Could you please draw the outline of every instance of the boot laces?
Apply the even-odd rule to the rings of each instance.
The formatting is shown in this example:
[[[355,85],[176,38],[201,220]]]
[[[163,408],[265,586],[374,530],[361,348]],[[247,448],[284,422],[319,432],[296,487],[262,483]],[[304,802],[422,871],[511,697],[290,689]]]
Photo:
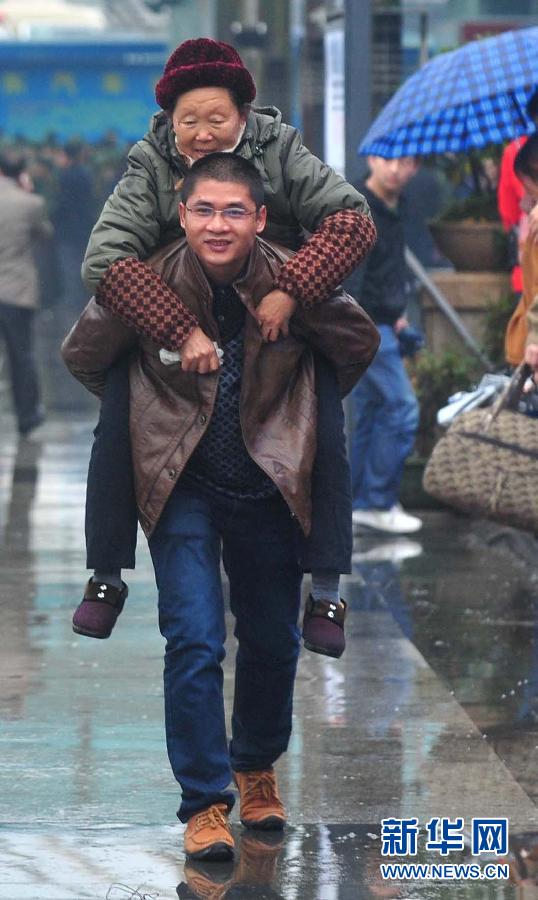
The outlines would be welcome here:
[[[273,800],[278,800],[274,776],[271,772],[264,772],[260,773],[247,773],[247,783],[245,793],[245,797],[251,799],[260,799],[268,801]]]
[[[214,829],[220,827],[227,827],[227,821],[223,811],[223,807],[213,805],[199,814],[195,821],[195,827],[196,831],[200,831],[205,827],[209,827]]]

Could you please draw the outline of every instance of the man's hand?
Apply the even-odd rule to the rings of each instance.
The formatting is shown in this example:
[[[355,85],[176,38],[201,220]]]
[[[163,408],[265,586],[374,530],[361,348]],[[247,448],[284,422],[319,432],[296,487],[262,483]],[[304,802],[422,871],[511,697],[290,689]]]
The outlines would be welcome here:
[[[409,321],[404,317],[400,317],[394,324],[393,328],[396,335],[405,328],[409,327]]]
[[[535,243],[538,242],[538,204],[535,204],[528,215],[528,222],[529,232],[533,239]]]
[[[220,363],[212,341],[203,331],[198,325],[180,347],[181,365],[182,370],[201,374],[205,374],[216,371],[220,368]]]
[[[276,341],[281,334],[285,337],[289,332],[289,321],[297,306],[297,301],[288,294],[280,290],[273,290],[264,296],[256,310],[255,315],[261,330],[263,341]]]
[[[538,344],[530,344],[526,347],[525,352],[524,361],[532,368],[535,373],[538,371]]]

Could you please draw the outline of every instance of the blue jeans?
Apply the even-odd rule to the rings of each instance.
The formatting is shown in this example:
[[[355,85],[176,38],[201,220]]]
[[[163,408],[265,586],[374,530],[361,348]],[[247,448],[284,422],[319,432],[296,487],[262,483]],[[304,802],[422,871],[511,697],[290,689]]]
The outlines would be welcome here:
[[[397,501],[405,461],[413,447],[418,424],[419,412],[418,404],[399,352],[398,340],[391,325],[380,325],[381,344],[373,362],[351,394],[352,429],[351,456],[353,509],[390,509]]]
[[[159,625],[166,642],[164,676],[165,716],[167,747],[172,770],[183,791],[178,817],[184,822],[197,812],[219,801],[231,808],[235,799],[229,789],[231,771],[266,770],[287,748],[291,732],[293,691],[299,648],[298,618],[300,602],[301,575],[295,548],[295,524],[281,496],[261,501],[236,501],[196,487],[178,483],[149,542],[159,594]],[[226,741],[222,666],[225,636],[224,603],[220,574],[221,540],[223,565],[230,582],[230,606],[235,619],[234,633],[238,641],[231,741],[229,748]]]

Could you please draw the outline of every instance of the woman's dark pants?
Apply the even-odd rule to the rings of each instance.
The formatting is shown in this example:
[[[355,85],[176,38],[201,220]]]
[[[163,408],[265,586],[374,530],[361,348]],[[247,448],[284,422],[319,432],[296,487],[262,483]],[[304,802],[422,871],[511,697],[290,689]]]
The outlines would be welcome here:
[[[137,532],[137,517],[129,433],[129,399],[128,358],[120,360],[109,370],[88,471],[86,514],[87,567],[105,573],[118,569],[134,568]],[[351,569],[352,535],[351,514],[351,481],[345,441],[344,418],[335,371],[321,356],[315,355],[315,364],[318,407],[317,453],[312,478],[312,529],[308,538],[298,532],[298,560],[303,571],[331,569],[340,573],[349,573]]]
[[[129,362],[127,357],[121,359],[108,371],[98,424],[94,431],[95,438],[92,449],[88,471],[85,526],[87,557],[87,568],[94,569],[101,573],[110,573],[117,569],[134,568],[138,525],[129,430],[129,382],[128,378]]]

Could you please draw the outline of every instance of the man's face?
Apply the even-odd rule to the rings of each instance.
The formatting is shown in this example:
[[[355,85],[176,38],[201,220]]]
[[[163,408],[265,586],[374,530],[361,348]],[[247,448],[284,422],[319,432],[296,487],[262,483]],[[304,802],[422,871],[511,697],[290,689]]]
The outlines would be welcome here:
[[[417,171],[418,165],[415,157],[410,156],[393,159],[387,159],[377,156],[368,156],[368,163],[372,179],[381,189],[384,194],[397,195],[414,175]]]
[[[257,211],[248,186],[241,183],[216,181],[209,179],[199,179],[186,203],[179,203],[180,220],[189,244],[209,276],[219,283],[228,283],[238,275],[246,262],[258,234],[263,231],[266,221],[266,210],[264,205]]]

